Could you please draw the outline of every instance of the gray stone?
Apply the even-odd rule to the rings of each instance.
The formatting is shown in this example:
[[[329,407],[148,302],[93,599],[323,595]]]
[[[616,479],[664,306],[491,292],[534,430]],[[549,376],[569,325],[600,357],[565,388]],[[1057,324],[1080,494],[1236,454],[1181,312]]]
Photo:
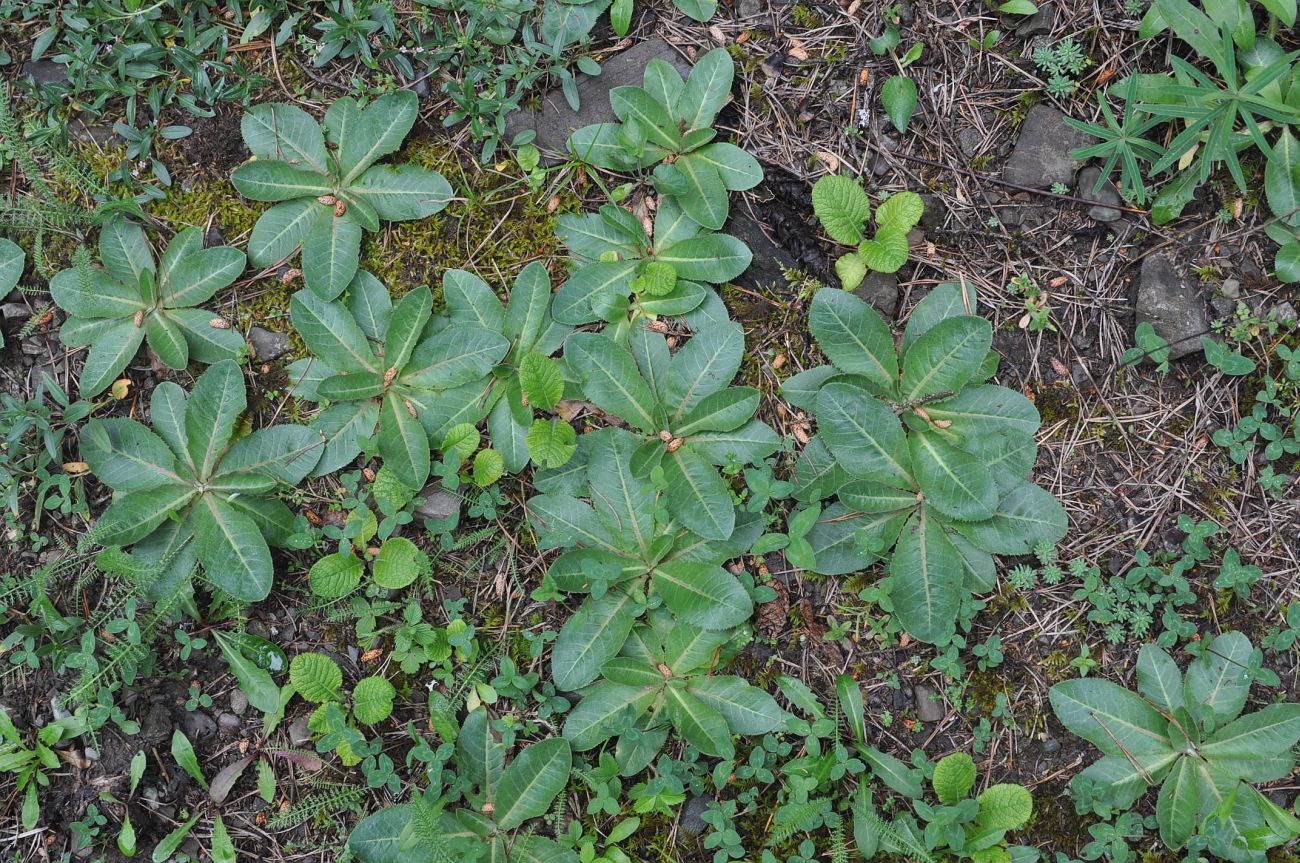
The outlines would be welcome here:
[[[35,83],[41,85],[65,83],[68,79],[67,72],[68,66],[48,60],[36,60],[25,63],[22,70],[23,74],[32,77]]]
[[[1074,163],[1071,156],[1072,150],[1085,146],[1090,140],[1086,134],[1067,125],[1063,113],[1049,106],[1036,104],[1028,113],[1015,146],[1003,169],[1003,180],[1032,189],[1046,189],[1057,183],[1069,185],[1074,175]]]
[[[272,361],[282,356],[288,351],[290,340],[289,334],[271,331],[259,326],[254,326],[249,330],[248,341],[253,350],[256,359],[262,361]]]
[[[1180,278],[1173,265],[1163,254],[1156,253],[1148,256],[1142,263],[1136,306],[1136,323],[1150,323],[1155,332],[1170,343],[1170,358],[1177,359],[1201,349],[1200,339],[1208,330],[1205,308],[1195,289]]]
[[[1061,749],[1061,745],[1060,741],[1054,738],[1049,738],[1043,742],[1042,751],[1047,754],[1053,753]]]
[[[984,141],[984,135],[972,127],[963,127],[957,131],[957,143],[960,150],[968,157],[976,155],[982,146]]]
[[[760,289],[775,284],[785,284],[783,269],[795,269],[797,265],[795,260],[783,249],[775,244],[769,237],[762,224],[749,214],[741,202],[737,201],[733,205],[732,212],[723,230],[743,241],[753,253],[752,262],[745,272],[733,281],[738,285],[752,289]]]
[[[707,811],[708,805],[713,799],[703,795],[693,795],[687,801],[682,810],[679,825],[682,830],[694,835],[698,835],[708,828],[708,824],[702,819],[702,815]]]
[[[870,272],[858,288],[853,291],[855,295],[866,301],[888,320],[892,319],[897,311],[899,300],[899,293],[897,275],[888,273]]]
[[[689,74],[690,66],[665,40],[655,38],[637,44],[603,62],[600,75],[596,77],[581,75],[577,86],[579,97],[579,110],[573,111],[560,90],[556,89],[542,96],[540,107],[513,113],[507,119],[507,139],[513,139],[518,133],[529,130],[537,132],[533,142],[543,153],[548,164],[554,164],[558,159],[545,157],[547,152],[555,154],[564,152],[568,138],[573,131],[587,125],[617,120],[609,103],[609,92],[615,87],[629,85],[641,87],[645,65],[656,57],[671,63],[684,76]]]
[[[923,228],[938,228],[943,225],[948,214],[948,208],[944,198],[936,194],[926,193],[921,195],[924,206],[923,214],[919,224]]]
[[[422,501],[415,507],[414,514],[420,518],[436,520],[449,518],[459,513],[461,505],[461,499],[456,495],[435,484],[427,487],[422,494]]]
[[[947,711],[937,691],[933,688],[925,684],[919,684],[914,687],[917,717],[923,722],[930,723],[940,721],[947,715]]]
[[[31,317],[32,311],[25,303],[15,303],[0,304],[0,317],[7,321],[24,321]]]
[[[238,716],[242,716],[250,705],[247,697],[240,688],[232,691],[229,699],[231,712]]]
[[[1097,185],[1102,173],[1097,167],[1089,167],[1081,171],[1075,193],[1080,197],[1099,202],[1099,205],[1092,205],[1088,212],[1089,217],[1097,221],[1110,223],[1122,218],[1122,211],[1115,207],[1122,205],[1122,198],[1113,183],[1107,180],[1097,190]]]
[[[1223,281],[1219,288],[1219,292],[1223,297],[1234,300],[1240,297],[1240,280],[1230,278]]]
[[[1225,297],[1219,296],[1211,297],[1210,305],[1215,317],[1220,319],[1229,317],[1235,311],[1236,305],[1235,301]]]
[[[1281,323],[1294,325],[1297,321],[1297,312],[1294,306],[1289,302],[1284,301],[1276,304],[1272,307],[1271,312],[1275,319]]]
[[[1054,5],[1050,3],[1043,3],[1036,13],[1023,20],[1016,28],[1016,34],[1021,37],[1030,37],[1050,34],[1054,26],[1056,14]]]
[[[296,746],[302,746],[306,744],[311,740],[312,732],[308,726],[309,716],[303,715],[291,722],[288,729],[291,745]]]
[[[182,721],[182,729],[191,742],[210,736],[216,732],[217,724],[208,714],[202,711],[191,711],[185,715]]]
[[[218,718],[218,725],[224,732],[232,732],[238,730],[242,723],[238,716],[229,712],[222,712]]]

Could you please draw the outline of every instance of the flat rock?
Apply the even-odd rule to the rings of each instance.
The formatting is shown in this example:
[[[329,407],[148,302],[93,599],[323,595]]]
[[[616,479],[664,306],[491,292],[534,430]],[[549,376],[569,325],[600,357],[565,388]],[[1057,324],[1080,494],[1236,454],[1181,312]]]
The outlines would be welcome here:
[[[924,684],[919,684],[914,687],[917,717],[922,721],[929,723],[940,721],[946,716],[947,711],[937,691],[933,688]]]
[[[439,485],[434,485],[426,488],[422,495],[422,499],[413,512],[418,517],[426,519],[437,520],[449,518],[460,512],[461,499],[456,495],[444,489]]]
[[[578,74],[579,110],[573,111],[560,89],[544,94],[538,107],[513,113],[507,119],[507,141],[521,132],[534,129],[536,136],[533,143],[541,150],[548,164],[553,164],[559,159],[546,159],[546,153],[558,154],[563,152],[570,134],[575,130],[586,125],[613,121],[617,119],[609,103],[609,92],[617,86],[642,86],[644,67],[651,59],[658,58],[671,63],[684,76],[689,75],[690,65],[664,40],[656,38],[639,43],[601,63],[601,74],[595,77]]]
[[[1069,185],[1074,175],[1074,163],[1070,152],[1086,145],[1090,140],[1086,134],[1067,125],[1061,112],[1047,105],[1036,105],[1028,113],[1015,146],[1003,169],[1003,179],[1008,182],[1035,189],[1046,189],[1056,183]]]
[[[1079,197],[1099,202],[1099,204],[1091,206],[1088,211],[1089,217],[1097,221],[1109,223],[1119,220],[1122,216],[1122,211],[1116,208],[1123,203],[1118,190],[1112,182],[1107,180],[1097,189],[1098,181],[1102,175],[1097,167],[1089,167],[1080,172],[1076,193]]]
[[[40,85],[64,83],[68,80],[67,65],[47,60],[35,60],[26,62],[22,68],[22,73],[32,78],[36,84]]]
[[[703,795],[693,795],[687,801],[682,810],[679,824],[682,830],[694,835],[702,833],[708,826],[702,817],[712,799]]]
[[[182,728],[185,734],[192,742],[210,736],[216,732],[217,724],[210,715],[202,711],[191,711],[186,714],[182,721]]]
[[[1141,269],[1136,306],[1136,323],[1149,323],[1158,335],[1170,342],[1170,358],[1176,359],[1197,351],[1201,346],[1200,339],[1209,329],[1204,305],[1195,288],[1180,277],[1173,264],[1163,254],[1155,253],[1144,259]]]
[[[288,334],[271,331],[259,326],[254,326],[249,330],[248,341],[254,352],[256,359],[263,361],[272,361],[282,356],[288,351],[290,339]]]
[[[1022,21],[1016,28],[1016,34],[1021,37],[1029,37],[1050,34],[1054,26],[1056,15],[1054,4],[1044,3],[1039,8],[1037,12]]]
[[[746,211],[739,201],[733,201],[732,212],[723,230],[743,241],[753,253],[752,262],[745,272],[734,280],[734,284],[753,289],[760,289],[775,284],[785,284],[784,269],[797,269],[797,263],[787,251],[774,243],[769,237],[769,233],[760,222]]]
[[[899,300],[898,280],[895,274],[872,272],[865,277],[862,283],[853,293],[870,304],[888,320],[892,320],[897,311]]]

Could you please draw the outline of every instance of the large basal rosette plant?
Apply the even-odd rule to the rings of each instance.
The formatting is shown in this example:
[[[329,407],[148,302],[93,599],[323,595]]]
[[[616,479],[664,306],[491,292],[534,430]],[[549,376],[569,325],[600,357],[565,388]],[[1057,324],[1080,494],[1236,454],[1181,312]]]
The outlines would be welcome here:
[[[411,165],[377,165],[376,161],[398,150],[413,126],[420,108],[415,93],[406,90],[382,96],[364,108],[351,98],[340,99],[329,108],[322,124],[296,106],[274,103],[256,105],[245,114],[241,126],[243,138],[254,159],[236,168],[230,179],[238,191],[249,199],[274,203],[256,222],[248,243],[249,259],[259,267],[271,266],[302,249],[302,270],[306,286],[326,301],[339,296],[357,273],[362,230],[379,231],[381,221],[399,221],[425,218],[442,210],[452,198],[452,188],[438,172]]]
[[[108,546],[132,546],[137,561],[161,569],[155,576],[174,588],[182,585],[198,562],[210,583],[239,601],[256,602],[269,595],[274,573],[269,544],[282,546],[295,531],[296,516],[274,494],[279,487],[297,485],[311,472],[323,448],[320,434],[297,425],[272,426],[236,439],[236,429],[247,405],[242,371],[234,361],[222,361],[210,367],[198,380],[188,398],[180,386],[166,381],[155,387],[149,407],[153,429],[127,418],[96,419],[88,423],[81,437],[84,456],[96,478],[114,490],[114,499],[96,524],[96,540]]]
[[[860,570],[879,559],[889,562],[885,592],[902,627],[919,640],[943,644],[952,636],[961,603],[972,589],[990,590],[995,580],[994,554],[1028,554],[1038,543],[1054,543],[1064,535],[1068,519],[1058,500],[1026,479],[1035,461],[1039,415],[1031,402],[1015,391],[985,383],[996,368],[990,323],[968,313],[961,290],[952,284],[937,287],[912,313],[898,348],[889,326],[865,301],[839,290],[825,289],[815,294],[808,319],[812,335],[832,365],[810,369],[785,382],[783,397],[816,417],[818,435],[806,448],[796,469],[796,497],[812,504],[835,495],[807,535],[819,573],[838,574]]]

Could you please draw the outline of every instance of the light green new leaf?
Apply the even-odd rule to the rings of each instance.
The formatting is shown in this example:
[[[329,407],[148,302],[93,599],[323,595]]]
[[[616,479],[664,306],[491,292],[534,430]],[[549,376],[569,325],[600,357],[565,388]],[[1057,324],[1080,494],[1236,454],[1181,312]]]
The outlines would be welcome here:
[[[977,797],[979,806],[977,821],[983,828],[995,830],[1016,830],[1028,822],[1032,815],[1032,797],[1030,792],[1019,784],[998,784],[988,788]]]
[[[324,703],[338,698],[342,684],[342,672],[334,660],[323,654],[310,652],[295,655],[290,663],[289,672],[290,684],[297,693],[307,700],[314,703]]]
[[[962,751],[945,756],[936,763],[931,781],[936,794],[941,803],[947,806],[955,806],[966,796],[974,785],[977,775],[976,767],[970,756]]]
[[[383,543],[375,560],[373,573],[376,584],[383,588],[393,590],[404,588],[410,584],[423,572],[427,572],[429,567],[427,555],[408,539],[401,537],[391,537]]]
[[[812,193],[814,213],[830,237],[839,244],[857,246],[863,239],[863,230],[871,216],[871,202],[864,190],[854,179],[841,176],[828,176],[819,179],[814,185]]]

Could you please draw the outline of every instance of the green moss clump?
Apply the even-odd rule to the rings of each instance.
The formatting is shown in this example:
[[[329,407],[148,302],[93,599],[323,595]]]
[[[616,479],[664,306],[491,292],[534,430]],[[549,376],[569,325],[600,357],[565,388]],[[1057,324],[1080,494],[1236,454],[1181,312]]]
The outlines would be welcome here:
[[[803,3],[799,3],[793,7],[791,14],[794,24],[800,28],[809,29],[813,29],[823,26],[823,17],[809,6]]]

